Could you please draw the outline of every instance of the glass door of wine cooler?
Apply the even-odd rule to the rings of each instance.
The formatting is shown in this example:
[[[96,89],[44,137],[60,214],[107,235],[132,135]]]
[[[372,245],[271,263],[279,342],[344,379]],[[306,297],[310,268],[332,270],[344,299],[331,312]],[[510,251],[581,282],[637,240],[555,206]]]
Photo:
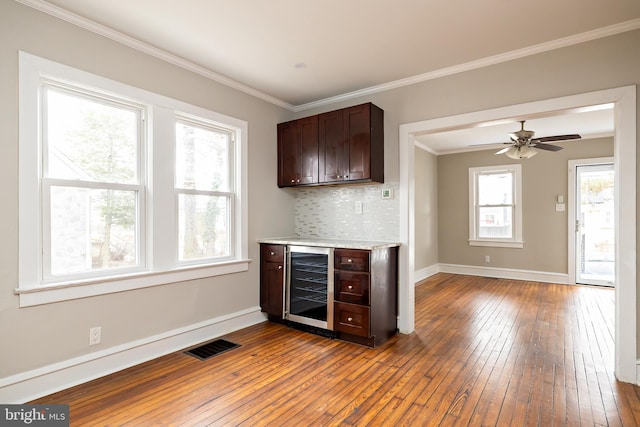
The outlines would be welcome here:
[[[287,313],[290,320],[326,329],[333,329],[333,261],[330,248],[301,247],[291,246],[289,253],[288,306]]]

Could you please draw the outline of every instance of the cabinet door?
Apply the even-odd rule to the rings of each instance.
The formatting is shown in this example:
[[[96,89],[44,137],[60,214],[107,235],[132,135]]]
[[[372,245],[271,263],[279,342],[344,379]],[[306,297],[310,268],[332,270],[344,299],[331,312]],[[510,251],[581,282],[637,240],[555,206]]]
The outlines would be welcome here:
[[[309,184],[318,183],[319,168],[318,167],[318,149],[319,145],[318,134],[318,115],[298,120],[298,157],[297,161],[298,167],[298,184]]]
[[[275,262],[261,262],[261,276],[260,299],[262,311],[279,318],[283,318],[284,268],[283,263]]]
[[[343,136],[343,110],[338,110],[319,115],[318,121],[319,149],[319,182],[328,182],[343,181],[348,174],[348,164],[349,148],[347,142]]]
[[[302,119],[278,124],[278,186],[282,187],[318,183],[318,116],[312,116]]]
[[[278,145],[278,186],[280,187],[296,185],[296,181],[298,178],[298,138],[298,130],[297,121],[290,121],[292,122],[281,123],[277,125]]]
[[[262,311],[279,318],[283,318],[284,314],[284,276],[285,246],[276,244],[261,244],[260,275],[260,303]]]
[[[343,127],[344,137],[347,142],[349,152],[348,157],[349,161],[348,166],[348,180],[358,180],[369,179],[371,175],[371,133],[370,104],[364,104],[353,107],[344,110]]]

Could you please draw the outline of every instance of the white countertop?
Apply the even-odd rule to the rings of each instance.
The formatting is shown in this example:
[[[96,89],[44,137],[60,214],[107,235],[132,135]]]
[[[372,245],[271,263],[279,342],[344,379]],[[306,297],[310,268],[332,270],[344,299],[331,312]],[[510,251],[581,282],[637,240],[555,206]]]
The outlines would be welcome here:
[[[267,238],[258,240],[259,243],[293,245],[304,246],[325,247],[369,250],[395,247],[402,245],[398,242],[365,241],[355,240],[327,239],[314,238],[296,237],[281,237],[279,238]]]

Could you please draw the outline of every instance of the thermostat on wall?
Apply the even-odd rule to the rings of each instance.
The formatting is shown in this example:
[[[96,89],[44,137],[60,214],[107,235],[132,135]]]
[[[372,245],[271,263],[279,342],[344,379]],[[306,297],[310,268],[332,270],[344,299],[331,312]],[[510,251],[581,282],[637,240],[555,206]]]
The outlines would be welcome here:
[[[386,189],[382,189],[382,191],[381,195],[382,199],[390,199],[393,197],[393,193],[391,188],[384,188]]]

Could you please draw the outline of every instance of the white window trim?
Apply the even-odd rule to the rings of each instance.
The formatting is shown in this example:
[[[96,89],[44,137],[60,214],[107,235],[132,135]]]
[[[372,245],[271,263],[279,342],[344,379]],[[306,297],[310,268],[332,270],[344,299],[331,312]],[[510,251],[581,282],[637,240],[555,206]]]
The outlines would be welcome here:
[[[19,296],[21,307],[48,303],[130,290],[214,276],[248,271],[248,163],[247,154],[248,126],[247,122],[79,70],[23,52],[19,52],[19,257],[18,284],[15,291]],[[75,86],[100,89],[147,105],[149,116],[146,123],[148,134],[155,138],[146,151],[149,179],[146,200],[150,212],[154,212],[154,207],[173,205],[174,189],[173,171],[174,123],[177,115],[193,115],[235,132],[235,184],[233,246],[235,252],[233,259],[215,263],[184,266],[177,265],[173,237],[177,212],[155,209],[157,215],[145,217],[146,262],[145,271],[96,279],[79,280],[47,284],[42,281],[42,242],[41,205],[40,142],[39,127],[36,121],[39,116],[39,86],[43,77],[70,82]]]
[[[508,165],[473,167],[469,167],[469,246],[475,246],[513,248],[524,248],[524,243],[522,237],[522,173],[520,164],[510,164]],[[514,237],[510,239],[477,238],[477,212],[476,208],[477,192],[477,177],[480,173],[487,172],[499,172],[501,171],[510,171],[514,173],[514,231]]]

